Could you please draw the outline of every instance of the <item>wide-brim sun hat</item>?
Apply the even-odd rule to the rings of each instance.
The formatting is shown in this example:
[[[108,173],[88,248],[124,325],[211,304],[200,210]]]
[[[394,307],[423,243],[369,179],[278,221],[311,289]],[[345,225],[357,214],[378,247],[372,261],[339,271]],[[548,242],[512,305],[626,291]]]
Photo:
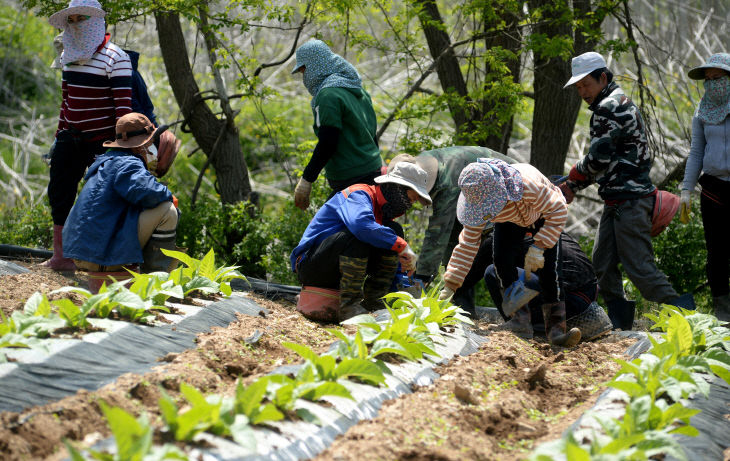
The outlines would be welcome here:
[[[515,168],[500,160],[494,159],[479,159],[478,162],[467,165],[462,171],[459,177],[458,184],[461,190],[457,203],[457,218],[462,225],[477,227],[485,225],[501,212],[509,201],[517,201],[521,199],[524,187],[521,174]]]
[[[129,149],[143,146],[155,138],[160,136],[168,127],[166,125],[156,128],[154,126],[144,114],[132,112],[120,117],[116,124],[116,133],[114,141],[107,141],[103,143],[103,147],[112,147]]]
[[[701,80],[705,79],[705,69],[716,68],[724,70],[730,73],[730,54],[726,53],[717,53],[710,56],[705,64],[691,69],[688,73],[689,78],[697,80]]]
[[[68,15],[83,15],[93,17],[104,17],[107,13],[101,8],[101,4],[96,0],[71,0],[71,1],[68,7],[51,15],[48,20],[51,25],[59,29],[65,29],[67,22]]]
[[[418,194],[420,202],[424,205],[431,205],[432,201],[427,191],[426,186],[428,175],[421,167],[414,163],[403,161],[397,163],[393,169],[386,174],[377,177],[373,180],[378,184],[389,183],[403,185],[413,190]]]
[[[599,53],[593,52],[587,52],[573,58],[571,62],[571,66],[572,76],[564,86],[564,88],[574,84],[582,79],[595,70],[596,70],[608,67],[605,60]]]
[[[438,174],[439,162],[436,158],[430,155],[418,155],[415,159],[417,165],[424,169],[428,175],[428,180],[426,186],[426,190],[430,193],[434,186],[437,179]]]

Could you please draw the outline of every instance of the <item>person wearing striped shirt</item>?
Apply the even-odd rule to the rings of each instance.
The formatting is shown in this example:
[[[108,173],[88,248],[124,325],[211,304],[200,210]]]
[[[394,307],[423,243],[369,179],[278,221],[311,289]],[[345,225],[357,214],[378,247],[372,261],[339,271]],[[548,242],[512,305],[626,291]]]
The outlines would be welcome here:
[[[534,167],[528,164],[508,164],[501,160],[484,158],[465,167],[461,172],[458,183],[461,191],[457,204],[457,218],[464,227],[459,237],[459,244],[454,248],[444,276],[445,285],[440,295],[441,300],[450,298],[463,282],[480,247],[482,232],[488,222],[494,222],[493,259],[503,291],[518,279],[517,267],[522,265],[526,274],[535,272],[539,277],[544,304],[542,308],[548,340],[551,344],[569,347],[579,343],[581,335],[579,329],[574,328],[566,333],[566,309],[557,269],[559,242],[567,217],[567,205],[562,192]],[[528,233],[532,234],[533,241],[528,250],[523,262],[517,260],[522,253],[523,240]],[[526,317],[529,322],[529,309]]]
[[[60,57],[62,66],[62,100],[55,143],[51,156],[48,194],[53,222],[53,257],[43,265],[55,270],[76,270],[72,259],[62,257],[62,235],[63,227],[76,197],[78,185],[85,171],[95,158],[107,149],[103,146],[104,141],[115,139],[115,127],[118,119],[132,111],[132,91],[131,86],[132,66],[128,55],[110,40],[110,35],[106,34],[105,13],[97,0],[72,0],[69,7],[56,13],[49,18],[51,25],[63,30],[63,51]]]

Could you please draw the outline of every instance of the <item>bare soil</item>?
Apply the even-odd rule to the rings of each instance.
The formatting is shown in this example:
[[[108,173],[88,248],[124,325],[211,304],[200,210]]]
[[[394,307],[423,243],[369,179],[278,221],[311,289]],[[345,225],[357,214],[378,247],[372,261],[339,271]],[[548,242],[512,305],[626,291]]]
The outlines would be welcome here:
[[[555,438],[593,402],[618,367],[610,358],[621,356],[631,342],[611,336],[567,350],[554,349],[540,340],[524,341],[509,333],[491,333],[488,341],[477,353],[456,359],[437,370],[442,377],[433,385],[414,389],[413,393],[386,403],[376,419],[362,422],[352,428],[318,458],[325,460],[366,459],[520,459],[538,442]],[[299,361],[298,355],[280,345],[284,340],[307,345],[319,353],[324,352],[334,339],[320,324],[306,320],[290,304],[276,303],[251,295],[255,301],[271,312],[265,317],[239,316],[237,321],[225,328],[216,328],[197,337],[197,348],[164,357],[159,365],[143,375],[126,374],[95,392],[80,390],[77,394],[47,405],[31,408],[21,413],[0,412],[0,458],[7,460],[62,459],[68,455],[61,441],[66,438],[80,445],[89,444],[110,435],[98,403],[102,400],[137,414],[146,412],[157,425],[161,425],[157,404],[161,389],[179,399],[179,386],[183,381],[209,393],[232,394],[238,379],[249,382],[281,365]],[[5,312],[20,308],[34,291],[50,290],[75,283],[85,283],[80,274],[69,278],[37,266],[32,266],[32,274],[0,277],[0,304]],[[253,346],[244,341],[258,331],[264,334]]]

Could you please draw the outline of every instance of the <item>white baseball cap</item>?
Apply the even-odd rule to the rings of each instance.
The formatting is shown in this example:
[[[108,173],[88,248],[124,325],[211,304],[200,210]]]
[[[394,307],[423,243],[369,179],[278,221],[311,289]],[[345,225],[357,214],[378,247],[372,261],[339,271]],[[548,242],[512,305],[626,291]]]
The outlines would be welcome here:
[[[593,71],[599,69],[606,68],[607,66],[606,62],[602,56],[595,52],[587,52],[573,58],[571,63],[572,71],[572,76],[564,86],[564,88],[574,84]]]

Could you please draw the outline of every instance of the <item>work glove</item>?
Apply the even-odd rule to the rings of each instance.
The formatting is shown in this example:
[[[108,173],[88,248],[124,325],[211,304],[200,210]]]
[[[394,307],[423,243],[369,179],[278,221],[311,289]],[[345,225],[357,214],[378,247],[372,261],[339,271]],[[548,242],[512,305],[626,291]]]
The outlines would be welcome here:
[[[529,279],[531,273],[536,271],[544,267],[544,258],[543,254],[544,250],[534,245],[530,245],[530,246],[525,257],[524,267],[526,280]]]
[[[573,190],[569,181],[567,181],[560,184],[559,187],[564,196],[566,200],[566,203],[569,204],[573,201],[575,195]]]
[[[399,260],[402,267],[405,272],[410,272],[415,270],[418,257],[408,244],[399,254]]]
[[[680,222],[684,224],[688,223],[690,219],[691,203],[691,192],[688,190],[682,190],[680,197]]]
[[[312,183],[308,181],[303,178],[300,178],[299,182],[298,182],[294,192],[294,198],[295,206],[305,211],[309,206],[310,202],[309,198],[311,191]]]
[[[569,173],[569,177],[568,180],[577,183],[586,182],[588,179],[588,177],[581,173],[577,170],[577,165],[573,165]]]
[[[454,290],[447,286],[444,286],[440,292],[439,295],[439,300],[445,300],[451,298],[454,294]]]

